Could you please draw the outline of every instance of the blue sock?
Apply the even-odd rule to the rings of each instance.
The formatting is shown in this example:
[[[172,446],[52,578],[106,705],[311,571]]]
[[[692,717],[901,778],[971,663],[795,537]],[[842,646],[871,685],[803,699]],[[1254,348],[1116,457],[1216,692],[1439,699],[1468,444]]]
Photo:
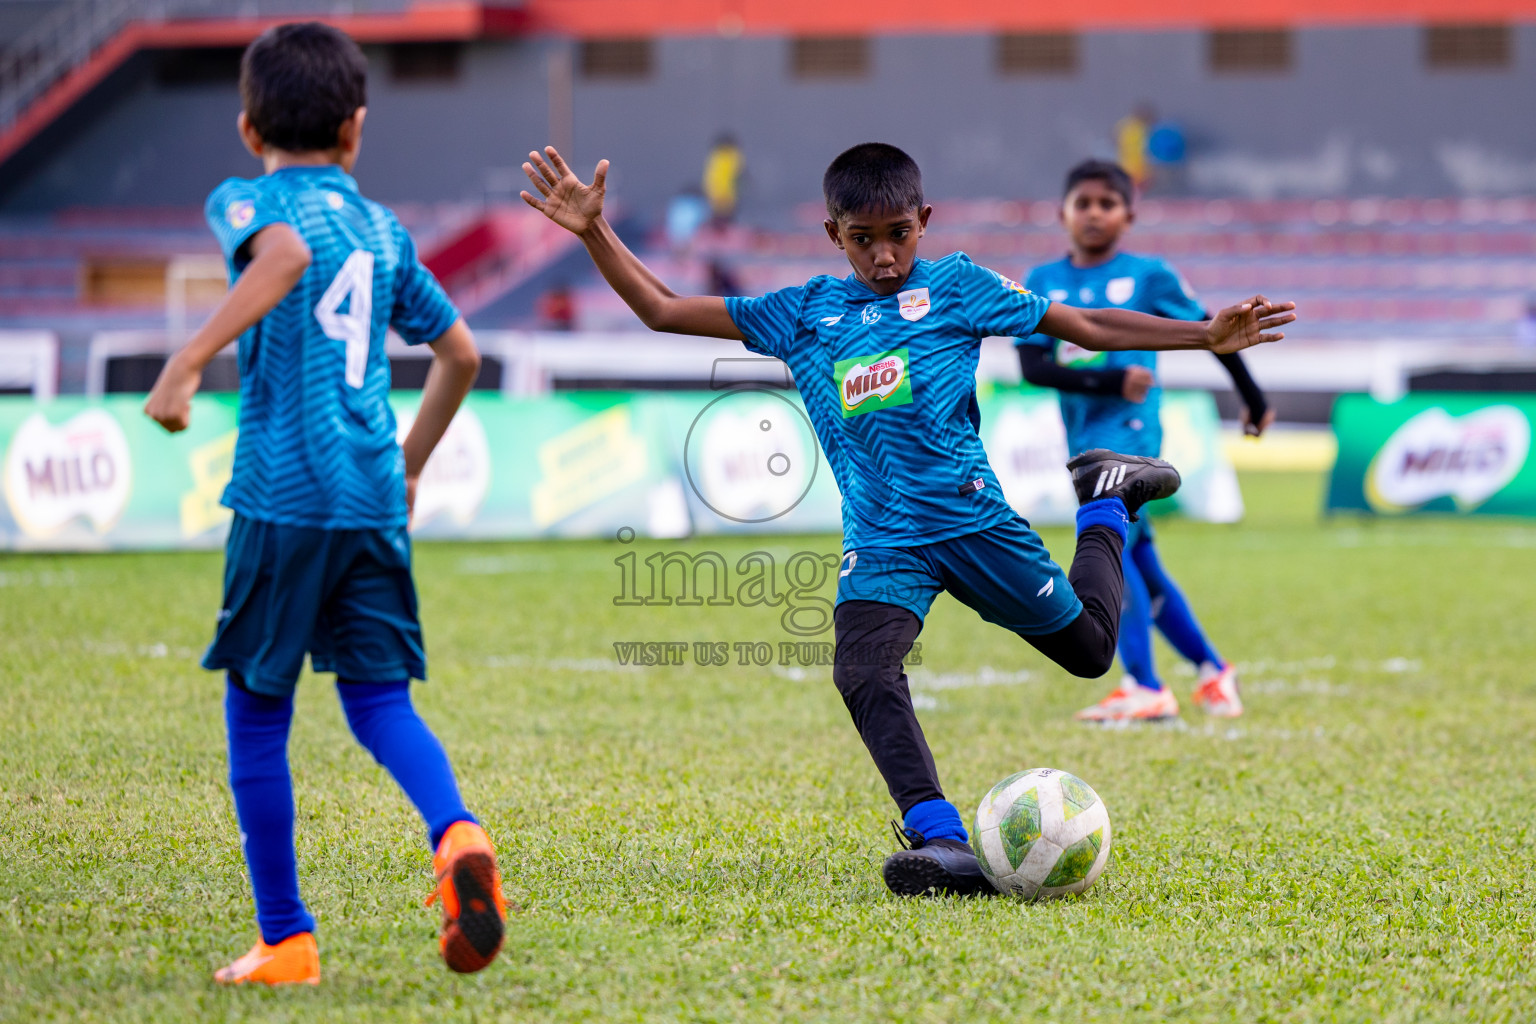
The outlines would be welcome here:
[[[356,738],[394,778],[428,825],[431,846],[435,850],[448,828],[458,821],[478,822],[463,804],[449,760],[439,741],[419,716],[410,701],[409,680],[389,683],[338,682],[337,689],[349,724]]]
[[[937,799],[921,802],[908,809],[904,816],[904,826],[921,834],[927,840],[947,838],[966,843],[968,836],[957,810],[948,800]]]
[[[293,839],[295,808],[286,752],[293,707],[292,698],[276,699],[244,691],[232,678],[227,682],[225,705],[231,785],[242,839],[242,845],[254,894],[259,929],[264,943],[275,944],[298,933],[315,930],[315,921],[305,908],[299,888]]]
[[[1129,514],[1122,499],[1118,497],[1112,497],[1089,502],[1080,506],[1077,512],[1077,530],[1079,534],[1091,526],[1106,526],[1118,533],[1124,543],[1127,539],[1129,527]]]
[[[1151,607],[1156,625],[1171,645],[1184,657],[1199,667],[1205,661],[1223,668],[1225,664],[1206,637],[1182,593],[1161,565],[1152,541],[1146,540],[1136,545],[1130,553],[1151,597]]]
[[[1125,670],[1141,686],[1153,689],[1162,689],[1162,683],[1156,676],[1153,657],[1151,604],[1146,582],[1127,551],[1122,560],[1125,584],[1124,597],[1119,627],[1118,651]]]

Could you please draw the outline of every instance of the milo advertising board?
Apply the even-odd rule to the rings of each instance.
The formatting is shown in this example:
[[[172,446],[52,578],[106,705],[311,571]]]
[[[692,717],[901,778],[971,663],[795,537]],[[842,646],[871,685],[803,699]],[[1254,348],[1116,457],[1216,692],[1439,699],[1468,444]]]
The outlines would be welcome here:
[[[418,487],[413,531],[427,538],[603,537],[627,530],[651,538],[724,533],[838,533],[841,497],[797,394],[754,385],[700,393],[572,393],[520,399],[471,393],[431,458]],[[125,396],[103,400],[0,398],[0,549],[66,550],[216,547],[226,535],[232,513],[219,503],[232,469],[238,432],[236,396],[197,396],[190,430],[170,436],[142,415],[142,398]],[[1076,503],[1064,465],[1068,453],[1055,398],[1045,393],[1000,389],[981,398],[983,438],[1007,498],[1027,518],[1040,525],[1072,522]],[[1229,522],[1242,514],[1235,478],[1217,443],[1215,408],[1208,395],[1167,395],[1164,410],[1166,447],[1186,478],[1174,509],[1195,518]],[[845,417],[911,402],[904,350],[895,350],[848,361],[842,372]],[[413,421],[419,394],[401,392],[390,396],[402,439]]]
[[[1338,455],[1329,486],[1328,507],[1333,510],[1356,510],[1385,515],[1432,513],[1536,515],[1536,470],[1530,463],[1532,420],[1536,415],[1536,399],[1522,396],[1432,394],[1411,396],[1387,405],[1359,395],[1342,396],[1335,407],[1332,424],[1338,441]]]

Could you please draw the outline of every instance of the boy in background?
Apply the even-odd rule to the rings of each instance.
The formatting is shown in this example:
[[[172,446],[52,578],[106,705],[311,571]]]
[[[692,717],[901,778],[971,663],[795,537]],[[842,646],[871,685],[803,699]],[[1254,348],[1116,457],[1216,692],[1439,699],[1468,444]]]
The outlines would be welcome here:
[[[917,246],[931,214],[916,163],[897,147],[868,142],[839,154],[823,175],[827,237],[847,257],[853,273],[841,279],[827,275],[755,299],[676,295],[626,248],[602,216],[608,161],[599,162],[591,185],[580,182],[552,147],[533,153],[523,167],[538,195],[523,191],[523,200],[578,236],[607,282],[651,330],[742,340],[750,350],[786,361],[843,497],[844,550],[836,604],[833,679],[903,818],[905,848],[885,860],[883,880],[898,895],[994,893],[969,846],[959,813],[940,788],[935,763],[913,709],[903,663],[937,594],[943,589],[1078,676],[1101,676],[1112,664],[1122,598],[1121,556],[1127,530],[1141,504],[1175,492],[1179,474],[1161,459],[1088,451],[1069,462],[1080,501],[1077,548],[1070,574],[1061,572],[1037,535],[1005,500],[979,440],[975,376],[982,338],[1027,335],[1039,329],[1092,349],[1195,349],[1230,351],[1282,337],[1269,331],[1294,319],[1289,306],[1259,298],[1225,310],[1209,323],[1192,324],[1116,309],[1080,310],[1052,302],[954,252],[936,261],[917,259]]]
[[[232,477],[222,502],[235,512],[228,538],[222,612],[203,667],[225,670],[230,779],[261,932],[253,949],[214,975],[218,983],[319,984],[320,970],[314,923],[300,896],[293,836],[295,809],[286,752],[295,688],[306,652],[316,672],[334,672],[347,721],[359,742],[390,772],[428,824],[443,920],[439,948],[450,969],[477,971],[494,959],[503,939],[505,906],[493,846],[462,800],[445,751],[412,706],[408,687],[426,673],[407,526],[418,477],[477,375],[480,359],[471,333],[434,278],[418,261],[412,241],[389,209],[362,197],[352,176],[366,110],[366,60],[354,41],[335,29],[310,23],[276,26],[252,43],[242,58],[240,136],[265,169],[263,177],[225,180],[207,199],[206,216],[228,262],[233,288],[205,324],[167,363],[146,403],[146,413],[171,432],[186,428],[203,369],[220,350],[239,338],[240,426]],[[417,417],[403,444],[397,444],[384,339],[391,325],[409,344],[429,343],[434,356]]]
[[[1132,176],[1116,164],[1091,159],[1072,169],[1067,176],[1061,218],[1072,245],[1068,257],[1032,270],[1025,286],[1053,301],[1088,309],[1129,309],[1180,320],[1203,321],[1209,317],[1182,277],[1160,259],[1121,252],[1120,239],[1134,220]],[[1205,635],[1182,594],[1162,566],[1154,544],[1151,524],[1145,518],[1132,524],[1124,551],[1125,605],[1120,624],[1119,652],[1128,676],[1101,702],[1077,713],[1076,718],[1089,721],[1154,720],[1178,716],[1178,702],[1154,672],[1151,629],[1154,623],[1173,647],[1196,667],[1198,679],[1193,701],[1215,717],[1236,717],[1243,712],[1235,668],[1220,657]],[[1155,351],[1093,352],[1043,331],[1019,338],[1018,351],[1024,378],[1033,384],[1057,389],[1071,455],[1101,447],[1135,455],[1158,456],[1162,445]],[[1272,422],[1273,414],[1237,352],[1219,355],[1246,404],[1242,416],[1244,431],[1256,437]]]

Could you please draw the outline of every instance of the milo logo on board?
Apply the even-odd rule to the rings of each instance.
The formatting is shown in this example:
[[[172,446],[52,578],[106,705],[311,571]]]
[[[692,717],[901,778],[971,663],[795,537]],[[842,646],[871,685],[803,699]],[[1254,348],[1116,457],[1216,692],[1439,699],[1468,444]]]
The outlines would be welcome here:
[[[17,428],[4,457],[3,480],[5,497],[15,521],[28,537],[48,537],[78,518],[87,519],[98,534],[108,532],[126,508],[131,490],[132,464],[127,438],[114,416],[101,408],[87,409],[55,427],[40,413],[33,413]]]
[[[902,348],[879,354],[862,356],[835,362],[835,372],[844,418],[864,413],[912,403],[911,383],[908,371],[908,349]]]
[[[1531,425],[1522,410],[1510,405],[1493,405],[1457,418],[1439,407],[1424,410],[1401,425],[1379,450],[1366,473],[1366,497],[1376,512],[1402,512],[1448,495],[1463,512],[1480,506],[1508,485],[1525,465],[1531,444]]]

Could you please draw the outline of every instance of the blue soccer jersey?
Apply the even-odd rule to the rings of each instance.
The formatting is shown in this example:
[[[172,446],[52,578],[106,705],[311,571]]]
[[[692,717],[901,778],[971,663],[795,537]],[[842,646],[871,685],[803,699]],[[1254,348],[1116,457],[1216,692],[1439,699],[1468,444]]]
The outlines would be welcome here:
[[[1173,319],[1204,320],[1204,310],[1185,281],[1162,259],[1121,253],[1102,265],[1084,268],[1074,267],[1068,258],[1035,268],[1027,278],[1027,287],[1052,301],[1082,308],[1124,308]],[[1060,391],[1059,400],[1070,450],[1074,454],[1093,448],[1105,448],[1131,455],[1158,456],[1162,445],[1160,410],[1161,388],[1154,386],[1143,403],[1132,403],[1118,397]],[[1136,351],[1093,352],[1046,335],[1019,336],[1019,343],[1049,348],[1058,364],[1073,368],[1123,369],[1137,364],[1156,372],[1157,353]]]
[[[360,195],[354,180],[335,165],[289,167],[255,179],[228,178],[211,193],[204,212],[227,260],[232,282],[250,260],[243,246],[258,230],[276,223],[288,224],[310,247],[312,262],[291,292],[239,341],[240,400],[239,431],[232,476],[222,503],[252,520],[331,529],[385,528],[406,524],[403,456],[396,440],[396,422],[388,402],[390,370],[385,351],[386,330],[392,326],[408,344],[433,342],[460,316],[430,272],[419,262],[412,240],[389,209]]]
[[[897,295],[879,296],[853,276],[841,279],[827,275],[759,298],[727,298],[727,309],[752,350],[786,361],[841,491],[845,547],[906,547],[930,544],[993,527],[1015,516],[989,466],[979,435],[975,377],[981,339],[990,336],[1027,336],[1048,308],[1046,299],[956,253],[936,261],[920,260]]]

